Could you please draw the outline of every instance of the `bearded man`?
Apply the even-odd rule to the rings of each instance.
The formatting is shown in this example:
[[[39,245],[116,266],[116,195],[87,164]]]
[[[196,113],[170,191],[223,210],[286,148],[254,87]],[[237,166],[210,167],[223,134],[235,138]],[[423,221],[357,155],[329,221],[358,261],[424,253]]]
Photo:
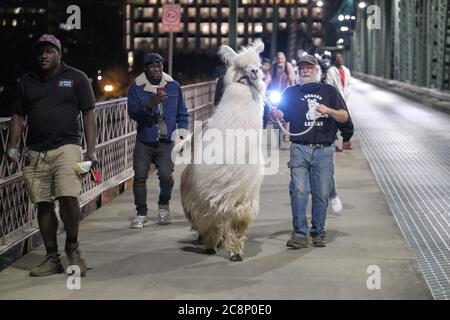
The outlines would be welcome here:
[[[314,124],[313,129],[303,136],[291,136],[290,160],[288,166],[291,171],[291,179],[289,187],[293,222],[293,231],[291,239],[287,243],[287,247],[298,249],[308,247],[308,232],[312,239],[313,247],[325,247],[326,230],[325,225],[328,203],[333,180],[334,168],[335,139],[338,128],[337,123],[345,123],[349,117],[345,104],[336,88],[328,84],[320,83],[321,77],[321,71],[320,66],[316,58],[310,55],[305,55],[299,62],[299,69],[301,84],[286,89],[277,108],[271,112],[271,117],[290,122],[290,129],[292,133],[303,132]],[[312,194],[312,226],[309,231],[306,215],[307,205],[309,194]]]

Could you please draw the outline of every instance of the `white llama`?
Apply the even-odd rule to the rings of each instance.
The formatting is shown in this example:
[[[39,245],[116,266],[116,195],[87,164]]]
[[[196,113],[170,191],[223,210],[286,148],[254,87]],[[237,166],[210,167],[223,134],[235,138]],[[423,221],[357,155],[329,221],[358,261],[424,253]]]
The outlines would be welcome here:
[[[182,173],[180,188],[182,203],[185,214],[191,223],[192,229],[198,231],[199,237],[206,247],[206,254],[215,254],[218,246],[223,245],[228,252],[230,261],[242,261],[245,238],[245,234],[252,219],[257,215],[259,207],[259,195],[263,174],[264,167],[262,159],[261,140],[258,134],[262,128],[263,104],[263,97],[265,93],[265,87],[260,69],[260,54],[264,49],[264,45],[261,41],[257,41],[251,45],[241,49],[238,54],[228,46],[221,46],[218,52],[220,56],[229,66],[224,78],[225,88],[221,101],[215,113],[209,120],[206,126],[206,130],[213,129],[226,137],[226,131],[230,129],[256,133],[257,139],[253,144],[238,144],[238,148],[244,146],[244,152],[230,150],[230,141],[225,141],[226,148],[223,152],[223,164],[189,164]],[[248,161],[256,155],[258,161]],[[207,145],[214,142],[203,142],[205,150]],[[233,154],[242,154],[236,160]],[[195,148],[194,152],[201,152],[200,148]]]

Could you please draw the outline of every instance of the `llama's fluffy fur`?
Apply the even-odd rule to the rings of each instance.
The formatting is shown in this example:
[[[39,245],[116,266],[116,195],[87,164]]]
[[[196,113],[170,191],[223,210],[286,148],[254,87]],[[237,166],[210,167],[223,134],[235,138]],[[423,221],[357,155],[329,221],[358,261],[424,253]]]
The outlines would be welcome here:
[[[246,231],[251,221],[258,213],[260,187],[263,176],[263,169],[261,143],[259,137],[257,149],[259,159],[257,164],[249,164],[247,160],[244,164],[191,164],[182,172],[180,191],[185,214],[191,223],[192,228],[198,232],[209,253],[214,253],[220,242],[229,253],[231,260],[242,260]],[[209,120],[205,129],[217,129],[225,136],[226,129],[249,129],[258,130],[262,128],[263,98],[265,88],[260,70],[260,61],[259,54],[263,51],[264,45],[259,41],[237,53],[227,46],[222,46],[219,50],[219,55],[229,66],[225,75],[225,88],[223,96],[213,116]],[[244,156],[249,159],[248,149]],[[194,152],[200,151],[195,148]],[[224,152],[225,156],[229,153]]]

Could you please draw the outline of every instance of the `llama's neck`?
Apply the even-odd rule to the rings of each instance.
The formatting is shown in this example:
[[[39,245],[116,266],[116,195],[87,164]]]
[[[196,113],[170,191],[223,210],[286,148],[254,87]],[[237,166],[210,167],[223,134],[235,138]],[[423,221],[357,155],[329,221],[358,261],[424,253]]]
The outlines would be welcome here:
[[[262,102],[262,94],[258,93],[255,88],[249,86],[244,84],[238,83],[231,83],[226,89],[221,100],[227,103],[228,108],[238,108],[242,113],[244,106],[248,106],[250,108],[255,107],[258,109]],[[252,111],[255,112],[255,110]]]
[[[226,89],[216,112],[211,119],[210,124],[213,124],[215,128],[238,128],[247,129],[251,128],[258,129],[262,128],[262,119],[263,111],[262,96],[255,99],[255,94],[249,86],[238,83],[231,83]]]

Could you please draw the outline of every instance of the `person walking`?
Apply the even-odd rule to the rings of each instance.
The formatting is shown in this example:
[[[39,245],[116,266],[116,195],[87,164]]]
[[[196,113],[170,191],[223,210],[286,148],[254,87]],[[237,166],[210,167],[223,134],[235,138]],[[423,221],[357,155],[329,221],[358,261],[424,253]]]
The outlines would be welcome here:
[[[9,159],[18,161],[18,141],[24,130],[23,124],[26,117],[28,128],[25,156],[25,164],[23,171],[28,195],[33,203],[37,204],[39,229],[47,252],[44,261],[30,271],[30,276],[46,276],[64,271],[58,251],[57,235],[58,221],[55,211],[55,199],[59,204],[59,213],[64,225],[66,236],[65,250],[70,265],[78,266],[83,277],[87,271],[87,266],[79,251],[78,232],[81,212],[79,201],[82,179],[75,169],[78,163],[82,161],[80,111],[82,116],[87,150],[84,161],[90,161],[94,167],[98,161],[95,154],[96,134],[96,126],[94,110],[95,102],[93,91],[90,82],[85,73],[70,66],[61,61],[62,55],[61,43],[54,35],[44,34],[37,41],[34,47],[37,60],[37,69],[20,77],[18,95],[14,105],[10,128],[9,146],[7,151]]]
[[[148,226],[147,188],[146,184],[151,163],[156,165],[157,172],[160,184],[160,192],[158,204],[158,224],[163,225],[171,223],[171,218],[169,204],[174,183],[172,173],[175,167],[171,157],[173,146],[172,138],[174,131],[177,137],[184,137],[188,136],[189,115],[185,105],[180,84],[169,75],[163,71],[163,58],[157,53],[149,53],[144,58],[144,70],[129,87],[128,94],[128,115],[137,122],[137,133],[133,161],[134,176],[133,191],[137,214],[131,222],[131,228],[139,229]]]
[[[291,172],[291,179],[289,187],[291,202],[293,233],[286,245],[291,248],[299,249],[308,247],[308,235],[312,236],[312,244],[316,247],[326,247],[325,241],[326,231],[325,225],[329,198],[334,172],[335,137],[337,130],[337,123],[345,123],[348,118],[348,113],[338,91],[331,85],[320,83],[321,77],[321,70],[317,59],[310,55],[305,55],[299,61],[299,70],[302,84],[286,88],[278,108],[271,111],[271,117],[282,119],[290,123],[290,132],[295,133],[304,131],[314,124],[313,129],[303,136],[291,136],[290,160],[288,166]],[[309,231],[306,213],[309,194],[312,194],[312,226]],[[314,107],[313,114],[311,114],[310,107]]]

